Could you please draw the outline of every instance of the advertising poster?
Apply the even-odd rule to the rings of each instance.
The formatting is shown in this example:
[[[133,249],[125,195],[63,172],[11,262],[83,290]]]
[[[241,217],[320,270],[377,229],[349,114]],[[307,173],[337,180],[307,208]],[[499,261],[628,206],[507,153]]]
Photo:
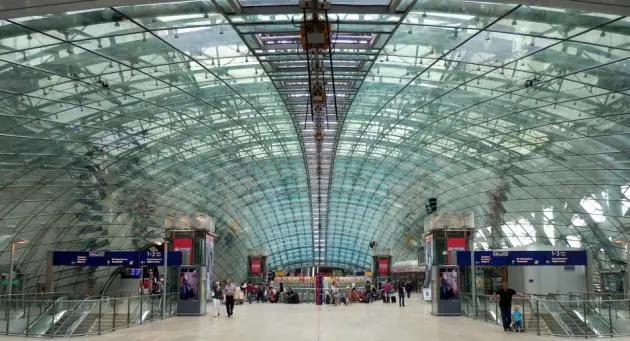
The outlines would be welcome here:
[[[431,274],[431,270],[433,265],[433,236],[430,234],[425,236],[425,246],[424,250],[425,262],[425,268],[426,274],[425,281],[422,287],[430,290],[430,286],[432,278]]]
[[[180,279],[179,277],[180,285],[180,292],[179,292],[181,300],[191,300],[198,299],[199,291],[199,274],[197,269],[182,269],[180,273]]]
[[[261,273],[261,259],[257,257],[252,257],[251,260],[251,274],[254,275],[260,275]]]
[[[438,282],[439,284],[440,300],[454,300],[458,299],[458,290],[459,282],[458,273],[457,269],[451,269],[440,269]]]
[[[378,261],[378,272],[379,276],[387,276],[389,271],[389,259],[384,257],[385,258],[379,258]]]
[[[182,263],[185,265],[191,265],[192,263],[193,254],[192,250],[193,246],[193,242],[192,238],[173,238],[172,243],[173,251],[182,251]]]

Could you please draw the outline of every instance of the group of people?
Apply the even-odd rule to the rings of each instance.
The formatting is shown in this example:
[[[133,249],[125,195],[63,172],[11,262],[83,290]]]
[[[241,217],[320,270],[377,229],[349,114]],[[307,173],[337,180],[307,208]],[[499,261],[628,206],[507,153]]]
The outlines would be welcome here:
[[[220,314],[220,310],[221,302],[225,303],[228,318],[229,316],[230,318],[233,314],[235,303],[235,298],[237,294],[237,287],[229,278],[222,287],[221,282],[216,282],[213,288],[213,295],[212,295],[214,311],[214,316],[219,318]]]
[[[411,282],[390,282],[388,281],[379,283],[377,287],[368,281],[365,285],[365,289],[358,289],[353,282],[351,289],[347,293],[347,295],[343,294],[341,289],[339,289],[336,282],[332,283],[325,296],[325,303],[337,305],[342,304],[348,305],[354,302],[370,303],[380,299],[385,303],[396,303],[396,296],[398,296],[399,307],[405,307],[405,298],[410,298],[411,290]]]
[[[220,317],[220,303],[225,303],[228,318],[233,315],[236,299],[240,297],[238,293],[246,293],[247,300],[250,304],[254,302],[264,302],[277,303],[281,294],[285,294],[287,303],[299,303],[299,295],[290,288],[285,292],[284,286],[281,282],[277,291],[272,284],[266,285],[255,285],[245,282],[237,287],[229,278],[222,286],[220,282],[216,282],[213,288],[214,317]],[[399,307],[405,307],[405,298],[410,298],[411,290],[411,282],[391,282],[379,283],[379,290],[368,281],[364,291],[359,291],[353,284],[347,296],[342,293],[336,282],[332,282],[325,299],[327,304],[341,305],[347,305],[353,302],[360,302],[369,303],[375,301],[380,293],[384,303],[395,303],[397,294]],[[498,303],[501,313],[502,324],[505,331],[513,331],[522,332],[523,328],[522,314],[518,305],[512,305],[512,297],[524,298],[525,296],[508,287],[507,283],[503,282],[493,297]]]
[[[396,294],[398,295],[398,299],[399,307],[405,307],[405,297],[410,298],[411,290],[411,282],[398,282],[396,281],[392,283],[388,281],[383,285],[382,294],[383,292],[383,299],[382,297],[384,303],[396,303]]]
[[[291,304],[296,304],[300,302],[299,295],[291,288],[285,291],[283,283],[280,283],[277,290],[272,283],[259,285],[255,285],[248,282],[244,282],[239,286],[235,285],[229,278],[223,285],[219,282],[216,282],[213,288],[213,295],[214,317],[220,317],[220,307],[223,302],[226,306],[227,314],[230,318],[233,314],[235,304],[243,304],[246,299],[250,305],[252,302],[260,303],[279,303],[282,296],[282,301]]]

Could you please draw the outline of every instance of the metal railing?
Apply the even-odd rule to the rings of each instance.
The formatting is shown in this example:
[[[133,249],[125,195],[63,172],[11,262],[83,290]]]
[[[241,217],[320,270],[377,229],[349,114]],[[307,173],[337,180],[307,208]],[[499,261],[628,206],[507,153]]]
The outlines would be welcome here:
[[[146,295],[119,297],[86,298],[81,300],[69,299],[65,297],[47,296],[51,299],[34,299],[30,298],[17,300],[13,297],[9,298],[0,298],[0,306],[3,310],[0,314],[0,335],[19,335],[28,336],[63,337],[85,335],[98,335],[160,319],[171,317],[176,313],[178,293],[168,293],[166,297],[166,310],[162,309],[163,295]]]
[[[600,296],[592,299],[586,294],[572,294],[536,295],[530,295],[526,298],[514,298],[512,303],[521,307],[525,332],[541,335],[547,335],[584,338],[597,337],[625,336],[630,335],[630,298],[610,300]],[[460,293],[460,301],[463,315],[472,318],[494,324],[502,324],[501,311],[493,296],[487,295],[476,295],[476,309],[473,309],[473,296],[468,293]]]

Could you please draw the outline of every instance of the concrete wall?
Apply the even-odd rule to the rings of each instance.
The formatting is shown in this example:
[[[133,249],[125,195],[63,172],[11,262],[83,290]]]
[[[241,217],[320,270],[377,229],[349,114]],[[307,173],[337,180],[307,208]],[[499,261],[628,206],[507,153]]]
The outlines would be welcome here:
[[[535,294],[539,294],[543,295],[553,293],[582,292],[586,291],[586,271],[585,266],[576,266],[571,270],[562,266],[525,266],[521,267],[508,267],[508,279],[510,287],[522,293]]]

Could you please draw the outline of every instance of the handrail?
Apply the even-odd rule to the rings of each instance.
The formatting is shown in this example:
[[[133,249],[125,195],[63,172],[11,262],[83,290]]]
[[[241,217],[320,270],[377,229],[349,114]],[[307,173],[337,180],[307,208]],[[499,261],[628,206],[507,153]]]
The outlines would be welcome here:
[[[40,297],[56,295],[67,295],[72,294],[72,292],[64,291],[59,291],[61,292],[57,292],[29,293],[12,293],[11,295],[5,294],[7,293],[0,294],[0,299],[8,298],[10,296],[11,298],[25,296],[29,296]]]
[[[535,321],[529,320],[530,325],[526,325],[526,332],[542,335],[553,335],[565,337],[593,337],[630,335],[630,320],[630,299],[620,300],[604,300],[600,298],[585,300],[583,296],[560,294],[551,294],[547,295],[531,295],[527,298],[515,299],[514,304],[523,305],[523,316],[528,316],[527,309]],[[486,306],[489,295],[477,295],[473,298],[469,293],[461,292],[462,311],[466,311],[465,315],[474,319],[479,319],[489,322],[496,323],[487,312],[477,316],[469,310],[472,299],[482,302],[481,310],[490,312],[493,308],[494,304]]]
[[[120,327],[127,326],[127,327],[159,319],[156,314],[149,317],[149,314],[161,312],[162,304],[167,304],[167,313],[161,317],[166,318],[172,316],[172,305],[177,301],[178,293],[168,293],[166,303],[162,299],[162,295],[139,295],[115,298],[103,297],[97,299],[87,298],[80,300],[69,300],[65,297],[61,297],[54,300],[29,300],[27,307],[28,312],[25,326],[18,334],[37,337],[44,336],[56,337],[71,336],[84,327],[88,328],[89,333],[95,334],[88,325],[95,315],[95,309],[99,307],[96,317],[98,321],[111,313],[99,310],[101,306],[114,299],[114,311],[112,329],[108,326],[101,329],[99,324],[98,334],[112,331]],[[117,312],[127,315],[127,322],[116,323],[116,302],[126,302],[126,306]],[[15,333],[5,329],[0,330],[0,334]],[[87,331],[80,331],[81,335]],[[154,306],[159,302],[159,307]],[[38,307],[33,310],[33,306]]]

